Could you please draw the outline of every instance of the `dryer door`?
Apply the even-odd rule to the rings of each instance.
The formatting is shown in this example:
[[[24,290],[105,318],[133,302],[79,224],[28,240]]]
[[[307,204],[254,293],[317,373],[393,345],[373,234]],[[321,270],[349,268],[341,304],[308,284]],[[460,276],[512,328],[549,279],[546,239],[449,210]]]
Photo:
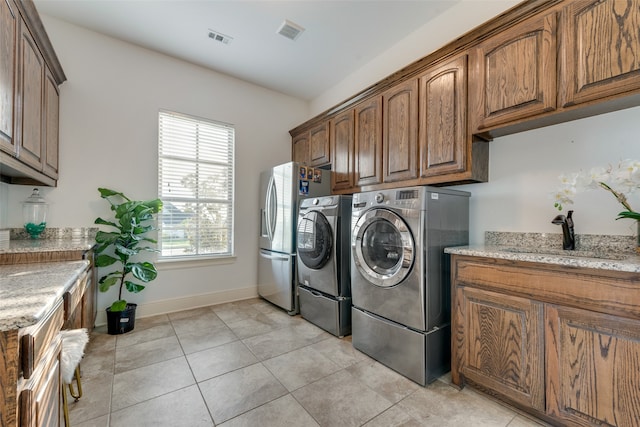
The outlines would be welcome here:
[[[354,264],[362,275],[372,284],[382,287],[392,287],[403,281],[411,271],[415,255],[415,246],[413,237],[406,223],[399,215],[387,209],[375,208],[363,214],[358,220],[353,230],[352,241],[352,252]]]
[[[332,252],[333,242],[331,226],[325,215],[318,211],[310,211],[299,218],[297,233],[297,248],[299,259],[304,265],[311,269],[318,270],[324,267],[329,260]]]

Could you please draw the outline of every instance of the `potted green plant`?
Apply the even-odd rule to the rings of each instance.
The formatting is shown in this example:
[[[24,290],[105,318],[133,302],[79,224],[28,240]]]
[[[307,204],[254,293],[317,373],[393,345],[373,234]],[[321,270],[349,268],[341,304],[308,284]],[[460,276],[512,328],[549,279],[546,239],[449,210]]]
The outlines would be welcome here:
[[[95,265],[99,268],[117,265],[117,268],[102,276],[98,282],[100,292],[106,292],[113,286],[119,286],[118,299],[112,303],[110,307],[106,308],[108,324],[108,333],[113,335],[128,332],[134,328],[135,322],[135,309],[138,304],[128,303],[122,296],[124,289],[132,293],[138,293],[146,287],[141,283],[147,283],[157,278],[157,271],[153,263],[139,260],[138,255],[142,252],[159,252],[156,248],[146,243],[157,243],[154,239],[147,237],[147,233],[156,229],[152,223],[154,216],[162,209],[162,201],[158,199],[146,201],[131,200],[121,192],[99,187],[100,197],[110,202],[110,207],[114,214],[114,219],[109,221],[99,217],[95,220],[95,224],[111,226],[116,231],[98,231],[96,235]]]

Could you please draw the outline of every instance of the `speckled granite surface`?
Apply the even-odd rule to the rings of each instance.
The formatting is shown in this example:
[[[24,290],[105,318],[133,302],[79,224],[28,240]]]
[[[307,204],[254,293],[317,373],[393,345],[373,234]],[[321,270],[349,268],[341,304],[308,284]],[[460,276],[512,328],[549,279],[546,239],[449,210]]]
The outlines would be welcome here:
[[[26,327],[35,324],[47,310],[53,307],[55,303],[89,265],[89,260],[67,262],[23,264],[15,265],[0,266],[0,330],[4,331]]]
[[[47,252],[66,251],[72,251],[76,250],[80,251],[89,250],[95,243],[95,239],[30,239],[26,240],[11,240],[8,242],[0,242],[0,254],[5,253]]]
[[[553,248],[562,250],[562,233],[528,233],[487,231],[485,234],[485,245],[492,246],[540,247],[549,248]],[[635,236],[623,235],[601,235],[577,234],[575,237],[577,250],[595,250],[613,252],[627,253],[634,254],[636,246],[636,240]]]
[[[10,241],[0,242],[0,254],[5,253],[49,252],[64,251],[82,251],[90,249],[95,243],[95,235],[98,228],[56,228],[46,229],[38,239],[31,239],[24,229],[18,228],[10,229]]]
[[[94,239],[98,228],[96,227],[92,227],[88,228],[46,228],[42,233],[37,240],[58,239]],[[32,240],[24,228],[10,228],[10,240],[19,240],[23,239]]]
[[[562,250],[562,234],[549,233],[485,232],[485,245],[446,248],[444,253],[463,255],[496,258],[509,260],[544,263],[585,268],[589,268],[636,273],[640,273],[640,255],[635,251],[637,239],[633,236],[586,235],[576,235],[576,251]]]

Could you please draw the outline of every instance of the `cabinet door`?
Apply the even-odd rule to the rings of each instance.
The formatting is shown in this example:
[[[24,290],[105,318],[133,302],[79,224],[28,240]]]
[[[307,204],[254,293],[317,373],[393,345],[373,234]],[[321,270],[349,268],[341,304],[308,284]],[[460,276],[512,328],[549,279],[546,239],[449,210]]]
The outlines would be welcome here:
[[[81,327],[86,328],[90,331],[92,331],[94,327],[97,306],[96,302],[97,294],[97,269],[93,266],[94,262],[94,252],[89,252],[85,255],[85,259],[89,259],[92,264],[87,273],[87,278],[85,286],[85,290],[81,304],[82,308],[81,323]]]
[[[568,106],[630,91],[640,91],[640,50],[640,8],[637,0],[588,0],[571,2],[564,8],[561,33],[562,40],[561,65],[563,82],[560,86],[560,101],[563,106]]]
[[[420,127],[421,177],[427,177],[464,171],[466,164],[467,145],[470,141],[467,136],[467,54],[432,69],[420,77]]]
[[[456,334],[454,355],[459,358],[460,373],[467,379],[503,396],[511,400],[539,410],[544,410],[544,379],[543,320],[543,307],[541,303],[522,298],[509,296],[497,293],[459,286],[456,290],[456,307],[458,319]]]
[[[330,163],[330,153],[329,130],[329,123],[328,121],[313,128],[309,131],[310,147],[310,166],[321,166]]]
[[[354,110],[349,110],[332,119],[330,127],[331,144],[332,168],[331,178],[332,180],[332,192],[353,189],[354,177]]]
[[[418,173],[418,79],[412,79],[395,86],[383,93],[383,139],[382,143],[383,149],[383,158],[384,182],[390,182],[406,180],[417,178]]]
[[[39,361],[38,367],[34,374],[33,378],[24,383],[24,388],[21,392],[19,402],[20,410],[20,427],[58,427],[61,423],[61,399],[60,360],[61,343],[59,339],[51,345],[43,359]]]
[[[502,32],[482,43],[475,49],[473,59],[475,77],[473,93],[473,117],[475,130],[482,130],[533,116],[556,109],[556,85],[557,77],[556,66],[557,12],[532,17]]]
[[[640,426],[640,340],[640,321],[627,319],[576,309],[548,306],[545,308],[547,373],[547,409],[548,413],[569,423],[584,426]]]
[[[382,182],[382,97],[378,96],[370,100],[365,101],[355,107],[355,130],[356,174],[356,186],[360,186],[378,184]]]
[[[305,165],[309,165],[309,150],[310,148],[309,133],[305,132],[292,138],[292,160],[301,164]]]
[[[42,56],[33,38],[24,22],[20,27],[20,59],[18,68],[20,76],[19,83],[20,93],[18,97],[20,105],[18,109],[19,119],[19,135],[16,135],[19,141],[18,158],[24,163],[40,171],[42,170],[42,161],[43,134],[42,130],[43,118],[43,85],[45,64]]]
[[[59,96],[58,87],[53,76],[47,68],[46,69],[44,92],[44,136],[43,140],[44,144],[43,151],[43,173],[54,179],[58,179],[58,163],[59,141]]]
[[[14,155],[16,150],[14,144],[13,134],[15,79],[16,51],[16,39],[18,24],[18,17],[10,0],[0,0],[0,58],[3,58],[0,62],[0,149]]]

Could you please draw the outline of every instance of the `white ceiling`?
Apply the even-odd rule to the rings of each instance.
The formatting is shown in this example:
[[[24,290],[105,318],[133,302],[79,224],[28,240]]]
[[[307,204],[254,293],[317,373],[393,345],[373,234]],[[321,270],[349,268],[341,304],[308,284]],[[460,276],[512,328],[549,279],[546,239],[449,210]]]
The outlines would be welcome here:
[[[347,0],[337,1],[321,0],[255,1],[231,0],[33,0],[39,12],[95,31],[215,70],[276,91],[306,100],[313,99],[426,23],[460,0]],[[295,42],[276,33],[285,18],[303,27],[304,31]],[[208,37],[209,29],[234,38],[229,44],[217,42]]]

